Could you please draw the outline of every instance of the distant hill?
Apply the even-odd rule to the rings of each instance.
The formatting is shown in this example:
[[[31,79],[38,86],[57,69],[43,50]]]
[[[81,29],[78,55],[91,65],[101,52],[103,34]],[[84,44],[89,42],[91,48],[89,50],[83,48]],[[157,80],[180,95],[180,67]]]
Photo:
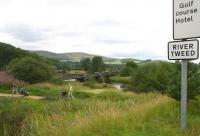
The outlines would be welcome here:
[[[98,55],[91,54],[80,52],[64,53],[56,53],[45,51],[29,51],[36,54],[37,54],[37,55],[53,59],[61,60],[62,61],[66,61],[79,62],[83,59],[88,58],[92,58],[96,56],[100,56]],[[105,63],[110,64],[122,64],[121,60],[116,58],[112,58],[101,56],[103,59]]]
[[[39,52],[44,55],[36,55],[38,54],[34,52],[36,51],[29,51],[18,48],[12,45],[0,42],[0,70],[6,70],[7,65],[13,60],[18,58],[31,57],[37,59],[39,61],[43,61],[41,62],[47,63],[51,65],[56,67],[58,70],[69,69],[80,69],[80,64],[76,62],[74,62],[68,61],[67,63],[59,61],[63,59],[67,60],[69,59],[65,57],[67,56],[62,56],[63,58],[59,57],[61,56],[59,55],[56,56],[55,53],[47,52],[43,51]],[[57,57],[59,59],[53,59],[52,55],[53,56]]]
[[[72,53],[64,53],[64,55],[68,57],[72,60],[76,62],[79,62],[83,59],[87,58],[91,58],[91,59],[96,56],[100,56],[100,55],[89,54],[87,53],[78,52],[74,52]],[[100,57],[102,57],[105,63],[110,64],[121,64],[121,60],[116,58],[112,58],[103,56]]]
[[[42,50],[36,51],[30,50],[30,52],[34,53],[40,56],[52,59],[55,59],[65,61],[72,61],[70,58],[63,54],[56,53],[45,51],[40,51]]]
[[[98,55],[89,54],[87,53],[77,52],[73,52],[71,53],[63,53],[63,55],[64,55],[72,60],[76,62],[79,62],[83,59],[88,58],[92,58]]]
[[[143,63],[144,61],[138,59],[126,58],[125,59],[121,59],[121,62],[124,63],[129,62],[127,61],[132,61],[136,63]],[[145,61],[147,61],[146,59]]]
[[[37,54],[37,55],[53,59],[61,60],[62,61],[66,61],[79,62],[83,59],[88,58],[92,58],[96,56],[100,56],[98,55],[91,54],[80,52],[64,53],[56,53],[45,51],[29,51],[36,54]],[[106,64],[124,64],[128,61],[133,61],[137,63],[143,62],[141,60],[135,59],[123,59],[113,58],[102,56],[101,56]]]

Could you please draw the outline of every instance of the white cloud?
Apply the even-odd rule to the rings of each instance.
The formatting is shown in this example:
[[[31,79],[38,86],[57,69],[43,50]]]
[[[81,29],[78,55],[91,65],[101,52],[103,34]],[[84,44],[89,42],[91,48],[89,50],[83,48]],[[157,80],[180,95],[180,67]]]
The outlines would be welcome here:
[[[5,33],[9,34],[9,35],[14,37],[15,38],[20,40],[24,42],[35,42],[41,40],[45,38],[45,34],[42,30],[35,28],[25,25],[21,24],[16,24],[18,25],[5,26],[4,28],[0,29]]]
[[[152,1],[143,0],[75,0],[0,0],[0,14],[1,18],[0,25],[0,41],[14,44],[16,46],[26,49],[36,50],[40,49],[57,52],[70,52],[72,51],[85,52],[114,57],[131,57],[135,58],[139,57],[145,59],[153,58],[154,59],[167,59],[167,42],[172,39],[172,1],[166,0],[150,0]]]

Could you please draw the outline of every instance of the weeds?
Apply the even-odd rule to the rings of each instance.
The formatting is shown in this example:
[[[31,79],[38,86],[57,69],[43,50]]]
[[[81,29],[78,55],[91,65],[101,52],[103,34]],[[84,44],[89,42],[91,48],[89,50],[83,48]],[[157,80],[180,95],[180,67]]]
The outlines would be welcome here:
[[[188,122],[188,130],[183,134],[180,130],[180,103],[165,96],[153,93],[145,94],[138,94],[109,91],[101,92],[97,94],[82,91],[75,93],[76,99],[74,100],[63,99],[57,100],[33,100],[10,98],[0,98],[0,135],[9,136],[46,136],[50,135],[55,136],[198,136],[200,133],[199,127],[200,121],[200,112],[199,108],[200,104],[198,101],[193,101],[189,103]]]

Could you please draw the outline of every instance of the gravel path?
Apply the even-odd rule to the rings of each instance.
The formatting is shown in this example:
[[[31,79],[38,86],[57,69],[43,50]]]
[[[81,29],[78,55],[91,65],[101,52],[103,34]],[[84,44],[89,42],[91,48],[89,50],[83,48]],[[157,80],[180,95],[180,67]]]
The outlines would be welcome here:
[[[47,97],[35,96],[26,96],[15,94],[6,94],[0,93],[0,97],[17,97],[21,98],[19,97],[32,99],[38,100],[40,99],[44,99]]]

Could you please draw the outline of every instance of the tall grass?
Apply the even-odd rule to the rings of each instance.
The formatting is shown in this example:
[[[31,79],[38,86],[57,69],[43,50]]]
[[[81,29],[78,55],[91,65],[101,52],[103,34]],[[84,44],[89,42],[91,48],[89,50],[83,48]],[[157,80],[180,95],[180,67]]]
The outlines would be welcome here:
[[[67,91],[68,89],[68,84],[71,84],[73,87],[74,91],[89,90],[89,88],[85,86],[82,85],[82,83],[74,82],[67,82],[65,83],[60,85],[49,83],[40,83],[29,86],[28,89],[31,95],[46,96],[57,96],[63,91]]]
[[[199,125],[200,123],[200,102],[192,102],[189,104],[188,123],[188,129],[185,134],[180,132],[180,104],[177,102],[165,96],[152,93],[146,94],[131,94],[119,92],[102,92],[98,94],[93,94],[82,92],[80,96],[74,100],[60,99],[62,100],[42,100],[38,101],[30,100],[13,99],[3,98],[0,99],[0,130],[1,134],[3,135],[46,136],[117,136],[196,136],[200,135]],[[11,133],[11,129],[16,129],[15,134]],[[11,122],[17,119],[21,123]],[[5,120],[10,120],[6,125]],[[88,97],[83,97],[85,95]]]

